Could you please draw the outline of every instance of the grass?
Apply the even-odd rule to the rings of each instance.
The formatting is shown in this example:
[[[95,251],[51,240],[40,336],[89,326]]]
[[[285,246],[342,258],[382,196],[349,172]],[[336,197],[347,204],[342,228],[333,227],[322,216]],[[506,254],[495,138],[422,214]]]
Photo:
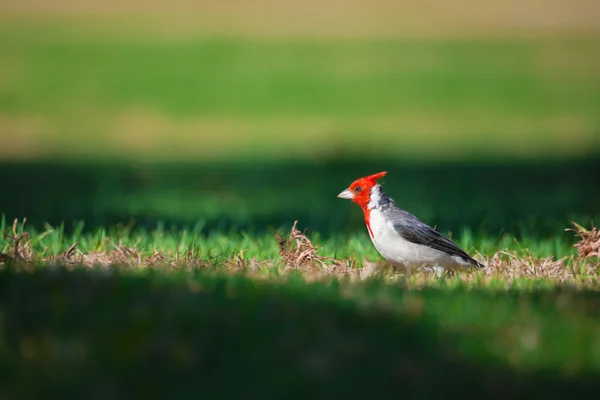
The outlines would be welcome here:
[[[348,162],[185,165],[160,164],[2,163],[0,169],[3,190],[0,201],[3,210],[0,279],[0,364],[4,398],[65,397],[88,390],[113,398],[127,395],[188,398],[202,391],[220,399],[252,394],[275,398],[318,392],[328,396],[381,397],[400,391],[415,399],[465,392],[493,396],[591,397],[598,377],[598,287],[597,237],[586,241],[591,247],[575,249],[578,238],[568,229],[570,216],[586,227],[599,216],[593,182],[596,159],[586,161],[495,164],[393,164],[384,186],[401,204],[453,236],[458,243],[491,268],[485,273],[462,273],[440,279],[428,274],[405,275],[375,263],[379,258],[368,239],[360,213],[352,204],[337,202],[335,195],[361,173],[384,169],[381,160]],[[287,228],[296,217],[311,243]],[[290,248],[274,234],[292,239]]]
[[[0,398],[80,396],[91,392],[102,398],[121,398],[131,392],[148,397],[188,398],[201,393],[213,398],[255,397],[389,397],[389,393],[428,398],[466,393],[491,397],[591,397],[600,372],[598,230],[567,232],[572,220],[587,228],[600,222],[598,195],[600,80],[597,36],[441,38],[246,38],[195,36],[157,37],[158,32],[97,29],[81,18],[76,24],[24,18],[0,24],[0,230]],[[383,266],[367,235],[360,209],[334,197],[357,177],[387,169],[384,187],[399,205],[448,235],[489,268],[482,272],[465,272],[440,278],[424,273],[407,274]]]
[[[456,238],[463,231],[495,238],[507,235],[521,239],[529,236],[533,240],[561,240],[562,230],[573,220],[585,225],[598,220],[597,196],[599,187],[594,184],[597,159],[532,162],[459,162],[417,163],[391,159],[342,158],[307,162],[243,162],[180,164],[111,163],[40,162],[0,164],[0,179],[3,183],[1,209],[9,221],[26,218],[32,227],[43,229],[44,223],[71,229],[77,221],[84,220],[86,231],[134,222],[136,227],[154,230],[161,222],[165,228],[200,230],[203,234],[245,231],[250,234],[269,232],[282,228],[288,231],[293,220],[299,220],[301,225],[324,236],[365,233],[363,215],[352,204],[334,197],[355,179],[377,171],[388,170],[384,183],[387,192],[399,205],[445,233],[452,232]]]
[[[296,116],[364,116],[393,115],[399,112],[417,112],[434,108],[441,112],[464,112],[481,113],[491,109],[501,112],[517,112],[546,116],[561,113],[593,114],[600,100],[596,92],[597,86],[588,84],[598,78],[596,70],[598,60],[588,54],[599,45],[594,39],[564,40],[557,43],[543,40],[495,42],[479,41],[393,41],[280,43],[267,41],[209,38],[180,43],[129,43],[94,41],[80,43],[68,37],[48,38],[4,34],[5,56],[10,65],[31,65],[21,78],[13,82],[21,90],[5,97],[2,106],[8,112],[17,114],[27,109],[42,115],[61,116],[78,106],[87,106],[113,113],[145,103],[148,108],[160,110],[169,116],[256,116],[267,115]],[[84,105],[71,103],[75,95],[85,101]],[[578,76],[569,75],[577,68]]]
[[[367,161],[352,163],[321,163],[193,165],[71,164],[5,164],[0,170],[6,193],[28,193],[27,197],[6,195],[2,199],[5,212],[0,224],[3,229],[11,228],[15,237],[26,231],[30,233],[31,252],[40,256],[60,255],[77,242],[77,254],[91,254],[104,264],[110,264],[114,257],[135,266],[161,261],[174,265],[184,260],[205,265],[224,265],[224,269],[253,268],[270,273],[271,263],[281,259],[276,234],[287,234],[295,220],[319,248],[320,256],[349,261],[351,268],[381,259],[368,238],[361,211],[351,204],[334,197],[353,180],[363,174],[385,169],[390,172],[383,183],[388,192],[399,204],[453,239],[469,253],[504,267],[523,269],[523,276],[533,276],[536,266],[527,265],[529,258],[537,266],[571,272],[577,237],[565,230],[573,220],[587,227],[599,220],[594,194],[597,187],[588,185],[594,176],[593,160],[569,163],[475,164],[391,164],[387,166]],[[27,218],[27,225],[12,229],[13,220]],[[14,244],[7,240],[0,251],[6,252]],[[511,260],[503,251],[513,254],[523,262]],[[478,187],[473,197],[473,186]]]
[[[382,268],[385,264],[365,238],[352,237],[345,244],[342,237],[327,241],[323,245],[315,243],[297,228],[296,220],[287,239],[278,232],[273,235],[260,237],[245,235],[218,235],[203,236],[198,232],[171,232],[161,229],[150,232],[132,232],[131,227],[83,233],[83,223],[78,224],[73,235],[65,235],[63,225],[58,230],[48,226],[43,234],[25,228],[25,222],[14,221],[11,227],[6,227],[2,218],[5,244],[0,250],[1,261],[7,263],[86,265],[90,267],[101,266],[108,268],[124,265],[143,270],[148,267],[168,265],[174,268],[199,269],[248,273],[253,276],[271,278],[293,271],[311,279],[334,275],[344,280],[349,277],[364,279],[374,276],[384,276],[388,278],[408,277],[413,283],[440,284],[433,276],[412,275],[392,268]],[[470,284],[480,285],[484,282],[495,285],[504,279],[506,285],[523,285],[522,278],[543,278],[550,284],[557,282],[583,283],[592,288],[597,284],[598,266],[587,259],[598,256],[600,237],[595,227],[590,231],[574,223],[575,229],[570,229],[579,236],[578,242],[557,260],[553,252],[545,256],[516,242],[519,251],[501,248],[487,255],[479,250],[475,257],[489,267],[482,273],[476,271],[450,281],[454,285],[463,283],[465,276]],[[456,241],[468,251],[472,249],[459,241]]]
[[[344,40],[340,39],[279,39],[193,36],[163,41],[151,36],[124,35],[114,37],[86,31],[85,25],[65,25],[11,20],[0,29],[1,59],[0,103],[3,156],[17,159],[30,158],[102,159],[107,153],[120,159],[175,160],[283,159],[325,157],[345,152],[366,156],[381,155],[414,159],[513,158],[583,156],[599,150],[600,60],[596,55],[600,44],[596,36],[517,38],[401,38]]]
[[[218,398],[258,394],[269,399],[286,395],[300,397],[317,392],[326,395],[383,397],[398,390],[417,398],[465,392],[495,396],[522,395],[562,398],[566,395],[590,396],[600,369],[597,319],[593,315],[600,304],[597,293],[570,289],[472,290],[465,288],[412,290],[375,281],[351,286],[330,281],[308,284],[292,278],[282,282],[249,280],[240,276],[218,276],[161,269],[139,274],[126,271],[68,271],[44,268],[25,273],[3,270],[1,276],[4,343],[0,349],[3,362],[3,393],[11,397],[63,396],[89,390],[111,397],[131,394],[188,398],[200,390]]]
[[[260,251],[262,257],[250,259],[243,252],[224,258],[202,253],[202,245],[177,234],[160,231],[131,234],[126,230],[83,234],[83,224],[70,236],[61,229],[24,235],[26,225],[13,225],[4,234],[8,245],[0,261],[0,286],[2,394],[7,398],[25,398],[71,396],[86,390],[113,398],[127,395],[189,398],[201,391],[219,399],[258,394],[263,398],[300,397],[317,392],[324,396],[385,397],[400,390],[412,399],[466,392],[490,396],[542,396],[548,398],[591,397],[600,372],[600,326],[595,315],[600,304],[598,274],[599,231],[577,228],[581,238],[575,255],[564,261],[498,253],[487,261],[489,272],[463,273],[439,279],[431,275],[392,273],[367,262],[359,269],[344,259],[324,257],[305,235],[293,229],[287,237],[237,242],[233,245]],[[206,237],[207,249],[232,246],[229,236]],[[149,245],[171,247],[173,251],[140,249],[141,243],[132,246],[133,235]],[[49,245],[59,248],[55,255],[35,253]],[[269,249],[277,242],[279,255],[269,259]],[[75,246],[59,247],[79,238],[82,252]],[[349,250],[356,251],[356,243],[348,243]]]
[[[70,226],[64,223],[57,226],[46,224],[42,229],[27,226],[26,220],[7,221],[4,215],[0,220],[1,231],[13,230],[16,235],[28,232],[31,238],[32,252],[43,254],[60,254],[77,241],[79,250],[86,252],[99,251],[116,244],[151,251],[155,249],[165,253],[182,255],[188,252],[204,256],[214,261],[230,258],[243,251],[245,257],[266,260],[277,258],[279,250],[274,234],[282,234],[282,228],[270,232],[251,234],[244,232],[212,232],[206,233],[198,227],[190,229],[169,227],[159,224],[155,229],[137,228],[132,224],[128,226],[121,224],[105,228],[85,229],[85,221],[79,221]],[[523,255],[531,251],[540,257],[555,256],[560,258],[574,254],[573,246],[576,240],[575,236],[564,233],[558,238],[538,239],[532,234],[517,240],[514,236],[507,235],[497,238],[481,235],[475,235],[465,228],[454,240],[462,247],[473,253],[477,251],[483,255],[492,255],[498,250],[508,250]],[[343,258],[350,258],[361,261],[366,258],[374,260],[379,258],[366,233],[362,232],[335,235],[323,238],[320,232],[307,232],[322,249],[322,255]],[[5,242],[2,250],[6,251],[9,243]],[[301,223],[297,226],[304,231]],[[16,222],[16,230],[11,226]]]

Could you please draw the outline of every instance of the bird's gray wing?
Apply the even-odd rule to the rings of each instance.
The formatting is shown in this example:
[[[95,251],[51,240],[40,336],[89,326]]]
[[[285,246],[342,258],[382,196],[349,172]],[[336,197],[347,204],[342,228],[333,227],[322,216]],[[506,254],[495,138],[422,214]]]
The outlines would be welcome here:
[[[443,252],[453,256],[458,256],[464,259],[475,267],[480,268],[484,266],[473,259],[464,251],[453,242],[411,214],[403,210],[394,212],[390,219],[395,230],[401,237],[413,243],[427,246]]]

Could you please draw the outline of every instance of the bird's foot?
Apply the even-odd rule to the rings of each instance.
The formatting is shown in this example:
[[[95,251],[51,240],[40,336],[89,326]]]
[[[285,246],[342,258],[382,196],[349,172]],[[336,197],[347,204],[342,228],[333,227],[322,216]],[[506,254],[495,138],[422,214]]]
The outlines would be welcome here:
[[[449,273],[449,271],[442,267],[438,266],[435,266],[431,267],[425,267],[422,269],[426,272],[433,272],[439,278]]]

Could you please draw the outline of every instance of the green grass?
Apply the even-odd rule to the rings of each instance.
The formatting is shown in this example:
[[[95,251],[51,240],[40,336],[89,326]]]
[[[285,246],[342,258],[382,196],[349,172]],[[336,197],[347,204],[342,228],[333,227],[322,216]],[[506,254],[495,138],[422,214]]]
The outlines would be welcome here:
[[[0,108],[6,155],[21,158],[33,153],[40,157],[60,156],[74,159],[103,158],[108,155],[153,159],[279,159],[328,155],[344,152],[429,159],[471,157],[486,158],[555,157],[587,154],[599,150],[600,59],[596,56],[600,43],[597,37],[548,37],[521,39],[445,39],[281,40],[195,36],[169,40],[141,36],[132,29],[131,36],[89,34],[83,24],[65,27],[58,24],[9,20],[0,30],[2,77],[0,84]]]
[[[383,182],[385,189],[399,204],[442,232],[449,233],[465,247],[490,255],[501,248],[518,249],[513,239],[541,256],[570,254],[575,239],[571,233],[563,231],[574,221],[589,227],[592,222],[598,223],[597,186],[588,184],[594,180],[596,159],[586,161],[555,163],[453,163],[427,164],[401,163],[396,160],[330,161],[315,163],[246,163],[175,165],[147,164],[13,163],[0,164],[0,177],[4,190],[0,198],[0,210],[10,225],[14,219],[28,218],[28,227],[42,233],[47,222],[55,229],[64,223],[67,237],[56,243],[58,235],[48,237],[44,243],[54,248],[68,246],[68,241],[81,240],[83,246],[93,247],[91,237],[102,229],[109,230],[118,225],[132,225],[131,241],[141,237],[144,248],[159,247],[173,249],[178,245],[185,229],[187,242],[197,235],[197,240],[221,253],[239,250],[238,244],[247,244],[252,254],[272,255],[275,247],[267,241],[275,231],[288,232],[294,220],[323,246],[327,254],[374,254],[368,239],[362,213],[354,204],[335,197],[357,177],[383,170],[389,171]],[[158,240],[151,233],[159,227],[174,234]],[[69,237],[77,232],[78,221],[83,221],[82,237]]]
[[[19,34],[3,34],[4,56],[9,65],[28,66],[19,80],[11,83],[20,90],[5,96],[0,104],[6,111],[17,114],[29,111],[49,116],[64,115],[77,106],[86,106],[114,112],[141,105],[175,116],[206,115],[236,116],[259,115],[325,116],[388,115],[403,112],[430,110],[453,112],[485,113],[490,110],[544,116],[560,113],[594,116],[599,106],[597,60],[588,53],[600,45],[595,39],[565,40],[482,41],[432,40],[428,41],[280,42],[210,38],[178,42],[124,42],[95,40],[80,42],[77,38]],[[84,104],[72,104],[74,98],[83,100]],[[553,60],[564,56],[572,56],[571,60]],[[569,73],[579,67],[577,76]]]
[[[164,253],[181,255],[191,252],[217,264],[238,254],[243,250],[245,259],[256,259],[261,261],[279,259],[278,248],[275,234],[286,235],[290,232],[284,228],[274,229],[270,232],[249,234],[242,231],[222,231],[208,232],[202,229],[200,224],[192,229],[171,227],[160,222],[154,229],[129,227],[123,225],[92,229],[86,229],[85,221],[71,223],[63,223],[57,226],[46,224],[40,228],[28,226],[19,221],[17,233],[29,232],[33,251],[40,254],[60,254],[79,241],[78,249],[85,253],[104,250],[113,246],[106,239],[115,244],[151,251],[155,249]],[[475,235],[466,227],[453,239],[468,252],[490,256],[499,250],[507,250],[520,255],[525,255],[531,252],[538,257],[556,256],[560,258],[577,254],[572,245],[578,240],[573,234],[565,233],[553,238],[539,239],[531,232],[527,232],[519,239],[509,234],[496,238],[484,235]],[[364,258],[375,261],[382,259],[373,246],[366,232],[341,233],[323,238],[319,232],[305,232],[314,243],[321,247],[320,255],[327,257],[348,258],[361,264]],[[3,232],[12,225],[13,221],[7,222],[3,215],[0,221],[0,228]],[[4,248],[0,247],[0,252],[8,250],[10,242],[4,241]],[[298,229],[305,230],[300,223]]]
[[[318,392],[323,396],[382,397],[400,390],[407,396],[421,398],[464,392],[493,396],[538,396],[561,399],[568,395],[589,396],[600,371],[600,326],[594,313],[600,303],[597,293],[563,289],[550,291],[541,287],[508,292],[495,290],[475,291],[462,288],[415,291],[374,281],[353,287],[334,281],[307,284],[292,278],[279,283],[254,281],[241,277],[153,270],[142,275],[124,271],[70,271],[42,269],[26,274],[5,270],[0,274],[3,342],[1,348],[3,393],[10,397],[63,396],[90,390],[119,396],[128,391],[141,395],[189,398],[199,391],[217,398],[259,395],[264,398],[299,397]]]
[[[86,390],[107,392],[107,397],[124,396],[126,391],[148,396],[189,398],[201,391],[219,399],[260,394],[262,398],[305,397],[317,391],[331,397],[381,397],[402,391],[405,395],[420,398],[467,392],[486,396],[563,398],[567,396],[591,396],[599,371],[597,276],[583,282],[574,277],[561,284],[548,278],[494,277],[466,282],[458,277],[426,280],[424,287],[410,278],[351,283],[344,279],[324,279],[308,284],[302,272],[253,274],[253,279],[232,272],[222,263],[245,248],[244,259],[280,261],[273,232],[285,233],[295,218],[322,250],[321,255],[362,261],[362,257],[379,259],[366,233],[359,209],[334,197],[355,177],[388,168],[385,187],[401,204],[434,225],[438,222],[469,252],[477,250],[488,256],[504,247],[527,256],[519,247],[531,249],[535,257],[573,255],[574,235],[564,231],[571,218],[586,226],[599,216],[593,180],[597,159],[581,161],[530,163],[442,163],[437,165],[357,160],[353,162],[184,164],[0,163],[2,230],[17,217],[30,219],[19,231],[29,230],[34,251],[61,254],[76,240],[84,253],[104,248],[104,238],[145,249],[181,254],[190,251],[206,265],[190,268],[154,267],[64,271],[45,264],[14,271],[5,264],[0,271],[0,363],[3,394],[8,397],[71,396]],[[12,242],[4,240],[0,252]]]

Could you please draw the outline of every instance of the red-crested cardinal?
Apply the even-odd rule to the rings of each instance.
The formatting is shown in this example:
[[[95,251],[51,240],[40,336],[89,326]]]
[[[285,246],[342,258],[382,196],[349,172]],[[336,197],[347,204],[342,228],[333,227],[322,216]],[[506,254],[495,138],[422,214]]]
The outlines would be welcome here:
[[[349,188],[340,193],[337,197],[351,200],[363,210],[366,224],[370,237],[376,249],[390,264],[410,270],[420,267],[430,270],[434,269],[439,276],[445,270],[453,270],[469,268],[486,268],[483,264],[476,261],[449,239],[438,232],[408,212],[399,208],[391,198],[385,194],[377,180],[388,172],[381,172],[354,181]]]

